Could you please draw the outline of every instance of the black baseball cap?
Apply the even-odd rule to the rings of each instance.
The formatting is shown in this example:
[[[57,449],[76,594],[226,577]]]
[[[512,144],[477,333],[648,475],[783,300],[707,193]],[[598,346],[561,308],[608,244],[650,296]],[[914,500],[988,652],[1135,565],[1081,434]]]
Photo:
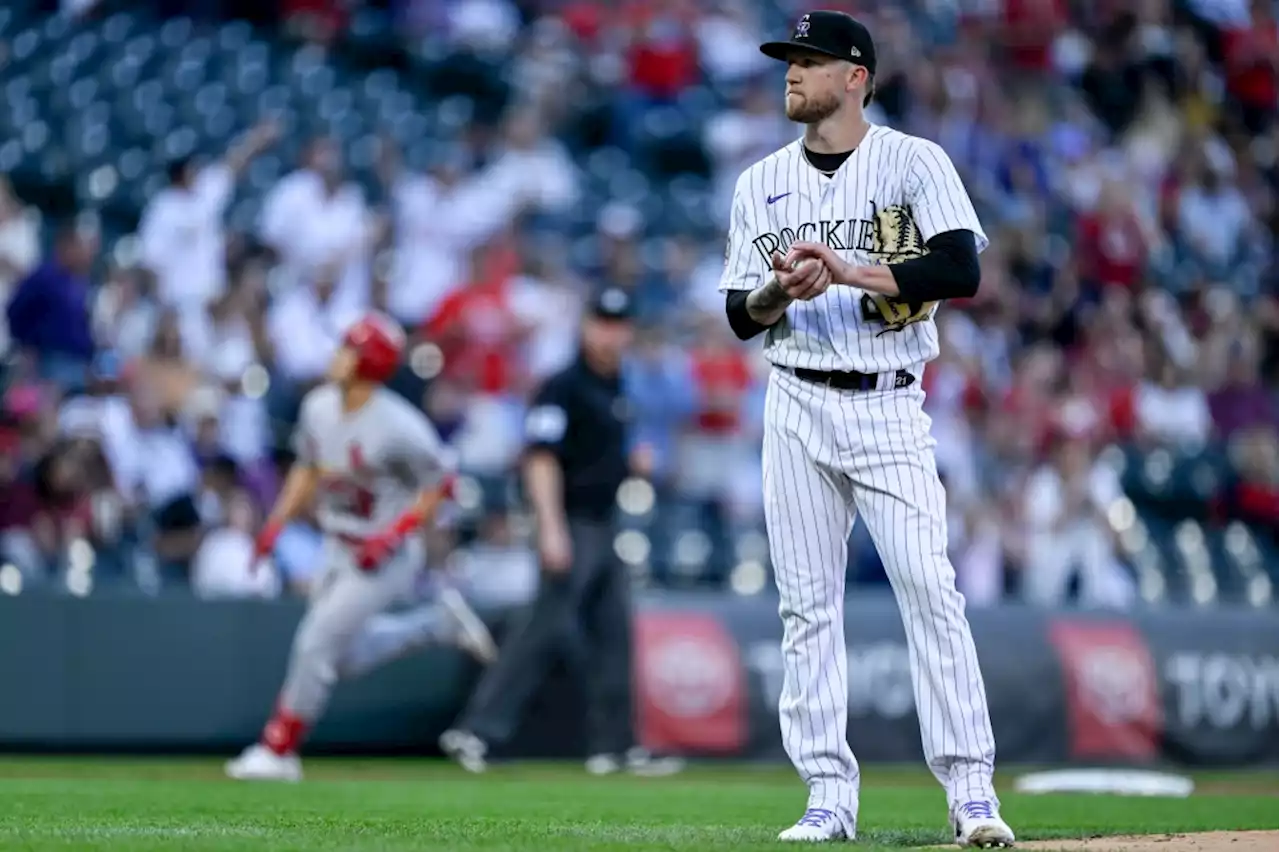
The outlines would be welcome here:
[[[631,320],[634,316],[634,301],[628,293],[618,287],[609,287],[600,291],[593,296],[589,310],[590,314],[597,318],[622,321]]]
[[[786,61],[794,50],[800,49],[848,61],[866,68],[874,76],[876,69],[876,56],[874,42],[868,29],[860,22],[845,13],[822,10],[804,14],[797,23],[789,40],[763,43],[760,47],[762,53],[775,60]]]

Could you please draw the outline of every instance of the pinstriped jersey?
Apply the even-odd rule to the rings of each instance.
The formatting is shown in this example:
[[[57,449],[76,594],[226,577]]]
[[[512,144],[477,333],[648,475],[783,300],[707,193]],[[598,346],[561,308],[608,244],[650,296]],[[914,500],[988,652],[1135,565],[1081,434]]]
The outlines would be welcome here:
[[[800,139],[749,167],[739,178],[735,188],[721,291],[756,289],[772,277],[771,256],[774,251],[784,255],[795,241],[824,242],[846,260],[859,265],[895,263],[927,253],[926,240],[950,230],[972,230],[979,252],[989,244],[971,201],[948,155],[936,143],[873,124],[860,144],[831,177],[809,164]],[[934,318],[937,302],[912,304],[836,283],[813,301],[792,303],[781,321],[766,332],[765,355],[775,365],[831,371],[886,372],[922,364],[938,356],[939,342]]]

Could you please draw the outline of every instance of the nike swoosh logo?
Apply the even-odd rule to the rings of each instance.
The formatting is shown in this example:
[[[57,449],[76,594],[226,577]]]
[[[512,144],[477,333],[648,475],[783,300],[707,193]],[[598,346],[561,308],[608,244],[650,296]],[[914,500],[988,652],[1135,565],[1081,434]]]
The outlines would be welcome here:
[[[780,194],[767,197],[767,204],[772,204],[792,194],[791,192],[788,192]]]

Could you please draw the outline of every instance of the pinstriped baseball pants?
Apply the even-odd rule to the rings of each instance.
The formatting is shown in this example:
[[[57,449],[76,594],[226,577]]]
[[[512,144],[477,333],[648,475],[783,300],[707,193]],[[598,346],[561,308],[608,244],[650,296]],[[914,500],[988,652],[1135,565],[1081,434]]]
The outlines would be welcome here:
[[[904,622],[924,755],[952,807],[974,799],[996,800],[992,784],[995,751],[984,686],[964,606],[947,553],[945,494],[938,476],[919,382],[907,388],[863,392],[838,390],[797,378],[783,369],[773,369],[767,392],[763,449],[766,519],[784,629],[783,650],[784,681],[778,710],[785,749],[810,790],[809,805],[837,812],[850,832],[856,827],[860,770],[847,740],[848,678],[843,616],[848,538],[860,513],[883,561]]]

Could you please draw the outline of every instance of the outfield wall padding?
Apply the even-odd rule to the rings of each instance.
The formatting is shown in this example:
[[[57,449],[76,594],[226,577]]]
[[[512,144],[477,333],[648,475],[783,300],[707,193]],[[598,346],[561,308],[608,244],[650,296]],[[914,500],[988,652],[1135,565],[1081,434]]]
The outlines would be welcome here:
[[[1001,759],[1018,762],[1223,765],[1274,764],[1277,753],[1277,611],[1168,609],[1127,615],[1003,608],[970,610]],[[275,697],[294,628],[303,610],[297,602],[205,602],[183,597],[155,599],[104,596],[85,599],[26,595],[0,599],[0,746],[8,750],[189,752],[228,751],[254,739]],[[636,625],[636,725],[647,745],[694,755],[785,760],[779,741],[776,706],[782,675],[776,600],[673,593],[643,595]],[[475,664],[450,649],[428,650],[339,688],[329,712],[310,740],[313,752],[432,753],[436,738],[457,713],[479,674]],[[849,738],[860,759],[907,762],[921,756],[907,646],[892,598],[862,595],[848,602],[845,628],[850,676]],[[557,670],[539,696],[510,751],[514,756],[574,757],[581,752],[581,696],[569,672]],[[487,613],[499,635],[512,613]]]

